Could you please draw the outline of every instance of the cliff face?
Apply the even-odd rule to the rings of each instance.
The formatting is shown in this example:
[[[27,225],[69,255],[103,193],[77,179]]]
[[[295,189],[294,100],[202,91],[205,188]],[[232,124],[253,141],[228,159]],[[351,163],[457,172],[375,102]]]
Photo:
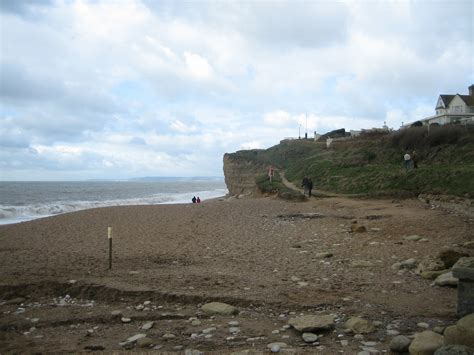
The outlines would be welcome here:
[[[223,166],[225,181],[230,195],[250,195],[254,196],[259,194],[255,179],[259,176],[265,173],[265,166],[257,164],[253,161],[245,159],[234,154],[225,154],[223,160]]]

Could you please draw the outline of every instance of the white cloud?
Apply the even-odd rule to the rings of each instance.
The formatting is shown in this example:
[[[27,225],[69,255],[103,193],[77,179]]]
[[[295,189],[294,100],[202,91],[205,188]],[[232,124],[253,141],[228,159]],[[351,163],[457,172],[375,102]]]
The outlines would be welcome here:
[[[189,71],[192,76],[198,79],[207,79],[212,77],[213,71],[212,67],[209,64],[206,59],[202,57],[197,54],[195,54],[188,52],[184,52],[184,56],[187,67]]]

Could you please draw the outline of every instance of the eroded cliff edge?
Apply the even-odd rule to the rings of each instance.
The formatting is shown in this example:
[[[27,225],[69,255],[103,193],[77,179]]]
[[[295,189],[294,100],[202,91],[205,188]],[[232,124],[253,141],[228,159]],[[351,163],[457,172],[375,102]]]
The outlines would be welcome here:
[[[223,166],[225,181],[230,195],[241,195],[256,196],[260,194],[256,184],[256,178],[265,173],[265,164],[257,162],[253,160],[244,157],[236,153],[226,153],[223,158]]]

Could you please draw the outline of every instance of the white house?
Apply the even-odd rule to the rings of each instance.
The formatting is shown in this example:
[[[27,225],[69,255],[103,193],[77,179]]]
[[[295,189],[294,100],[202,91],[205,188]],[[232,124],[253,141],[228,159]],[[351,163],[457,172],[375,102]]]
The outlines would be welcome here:
[[[472,85],[468,88],[469,92],[469,95],[463,95],[459,94],[451,95],[447,95],[443,94],[439,96],[435,109],[436,113],[434,116],[428,117],[419,121],[424,125],[442,125],[451,123],[474,124],[474,85]],[[403,125],[403,127],[408,127],[414,124],[412,123]]]

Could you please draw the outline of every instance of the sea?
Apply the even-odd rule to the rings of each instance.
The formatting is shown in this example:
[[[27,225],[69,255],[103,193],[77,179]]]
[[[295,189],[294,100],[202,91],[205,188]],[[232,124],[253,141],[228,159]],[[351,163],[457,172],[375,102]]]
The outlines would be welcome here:
[[[199,196],[202,201],[227,195],[228,191],[223,178],[219,177],[212,178],[206,177],[204,178],[147,178],[123,181],[91,181],[69,182],[0,182],[0,224],[12,224],[55,215],[87,209],[100,207],[130,205],[146,205],[169,204],[190,203],[193,196]]]

